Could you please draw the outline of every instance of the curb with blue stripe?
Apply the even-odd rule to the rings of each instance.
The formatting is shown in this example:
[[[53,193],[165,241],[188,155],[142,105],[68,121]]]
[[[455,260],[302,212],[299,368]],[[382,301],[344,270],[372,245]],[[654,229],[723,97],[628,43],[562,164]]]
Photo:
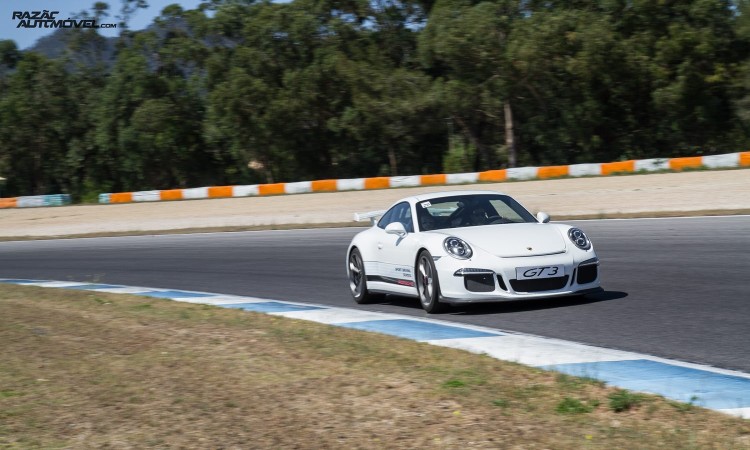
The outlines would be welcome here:
[[[750,374],[630,352],[608,349],[566,341],[437,320],[327,306],[212,293],[115,285],[111,284],[35,280],[29,279],[0,279],[0,283],[101,292],[128,294],[258,312],[390,335],[440,346],[460,349],[548,370],[605,381],[608,385],[636,391],[660,395],[670,399],[689,403],[735,416],[750,419]]]

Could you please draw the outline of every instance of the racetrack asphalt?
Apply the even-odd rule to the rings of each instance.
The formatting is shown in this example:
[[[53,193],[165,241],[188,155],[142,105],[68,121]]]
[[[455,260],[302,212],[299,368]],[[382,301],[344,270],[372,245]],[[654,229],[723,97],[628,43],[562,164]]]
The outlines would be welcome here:
[[[750,372],[750,216],[660,219],[600,220],[574,222],[590,234],[601,261],[602,284],[606,291],[579,302],[567,299],[525,301],[455,307],[448,313],[430,317],[538,335]],[[351,300],[345,275],[345,250],[359,228],[276,231],[121,237],[9,242],[0,243],[0,277],[82,281],[215,292],[365,309],[425,317],[416,299],[390,296],[381,304],[358,306]]]

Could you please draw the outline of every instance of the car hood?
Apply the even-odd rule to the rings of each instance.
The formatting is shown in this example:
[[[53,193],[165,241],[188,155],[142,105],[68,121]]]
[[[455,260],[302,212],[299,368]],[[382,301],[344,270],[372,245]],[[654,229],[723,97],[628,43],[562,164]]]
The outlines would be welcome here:
[[[566,252],[566,243],[560,231],[554,225],[534,223],[521,223],[519,224],[503,224],[436,230],[440,234],[459,237],[475,248],[479,248],[491,254],[501,257],[521,257],[546,255]]]

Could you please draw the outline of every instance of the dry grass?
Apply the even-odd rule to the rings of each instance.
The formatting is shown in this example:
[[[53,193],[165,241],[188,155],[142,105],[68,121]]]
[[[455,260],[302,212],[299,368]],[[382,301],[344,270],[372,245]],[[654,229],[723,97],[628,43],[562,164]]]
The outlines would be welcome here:
[[[592,381],[563,376],[452,349],[441,348],[385,336],[228,309],[131,296],[2,285],[0,299],[0,447],[17,448],[388,448],[566,448],[750,448],[750,422],[648,396],[634,408],[618,413],[609,408],[608,398],[617,391]]]

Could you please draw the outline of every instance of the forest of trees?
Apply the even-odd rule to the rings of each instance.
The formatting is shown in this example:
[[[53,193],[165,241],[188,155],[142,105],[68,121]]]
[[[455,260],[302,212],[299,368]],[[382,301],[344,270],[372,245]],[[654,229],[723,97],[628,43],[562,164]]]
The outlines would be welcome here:
[[[0,41],[0,176],[8,178],[3,195],[70,193],[78,200],[89,200],[101,192],[391,175],[461,172],[505,167],[614,161],[634,158],[684,156],[744,151],[750,143],[750,21],[744,13],[750,0],[294,0],[289,2],[210,0],[194,11],[171,5],[145,31],[128,30],[126,20],[145,1],[125,0],[115,6],[97,2],[85,14],[100,21],[112,16],[121,19],[120,36],[111,42],[90,29],[59,34],[66,41],[63,56],[52,59],[34,51],[19,51],[14,41]]]

